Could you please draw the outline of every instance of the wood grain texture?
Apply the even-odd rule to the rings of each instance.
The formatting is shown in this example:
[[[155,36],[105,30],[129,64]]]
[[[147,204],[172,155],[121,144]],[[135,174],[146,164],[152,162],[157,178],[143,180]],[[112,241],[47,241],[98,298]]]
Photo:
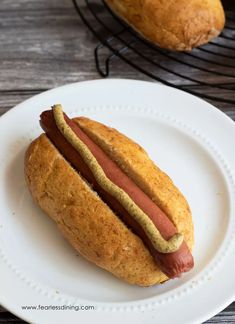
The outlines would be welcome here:
[[[96,70],[94,59],[94,49],[98,42],[95,38],[83,24],[77,15],[70,0],[43,0],[39,1],[33,0],[0,0],[0,116],[15,105],[32,96],[48,89],[68,83],[100,78]],[[118,59],[112,59],[110,67],[110,76],[115,77],[146,80],[150,79]],[[235,323],[235,302],[206,323]],[[0,323],[25,323],[13,315],[0,306]],[[196,86],[179,78],[174,77],[174,82],[180,85],[186,84],[190,87],[196,87],[199,93],[215,94],[219,89],[208,88]],[[218,107],[235,121],[235,106],[230,104],[212,102]],[[108,52],[104,50],[100,52],[101,63],[107,58]],[[205,78],[203,74],[198,75],[192,68],[189,75],[194,77]],[[230,94],[225,90],[220,90],[219,95],[229,99]],[[207,80],[211,82],[218,82],[218,78],[212,75]],[[160,76],[167,76],[163,70],[157,71]],[[180,65],[179,72],[185,73],[184,67]],[[167,64],[161,56],[161,64]],[[220,76],[219,80],[223,85],[224,79]],[[230,73],[231,69],[227,68],[225,72]],[[103,10],[99,5],[96,10]],[[152,55],[146,51],[145,55]],[[145,50],[142,46],[140,50]],[[188,60],[185,55],[184,60]]]

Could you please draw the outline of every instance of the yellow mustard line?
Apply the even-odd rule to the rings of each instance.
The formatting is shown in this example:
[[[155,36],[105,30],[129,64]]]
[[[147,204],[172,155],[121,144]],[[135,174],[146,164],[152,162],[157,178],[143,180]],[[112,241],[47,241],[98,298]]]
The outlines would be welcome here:
[[[126,192],[112,182],[105,174],[102,168],[87,146],[79,138],[67,124],[64,118],[63,110],[61,105],[56,105],[51,108],[53,108],[53,113],[57,127],[66,139],[79,153],[93,174],[98,184],[107,192],[118,200],[119,202],[127,211],[140,225],[152,243],[154,247],[158,252],[165,253],[171,253],[177,251],[181,245],[183,241],[183,234],[177,233],[168,240],[168,241],[164,239],[152,221],[134,202],[129,196]]]

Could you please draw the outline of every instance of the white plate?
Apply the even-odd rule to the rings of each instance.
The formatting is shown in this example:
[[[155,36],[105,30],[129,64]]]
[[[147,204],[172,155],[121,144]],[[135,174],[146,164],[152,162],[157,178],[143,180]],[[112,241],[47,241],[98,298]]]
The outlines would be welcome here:
[[[207,103],[186,93],[153,83],[127,80],[101,80],[73,84],[48,91],[28,100],[6,113],[0,120],[0,291],[0,303],[14,313],[30,322],[45,323],[86,323],[119,323],[123,319],[132,323],[199,323],[213,316],[234,300],[235,294],[235,214],[234,209],[235,187],[233,169],[235,162],[235,152],[232,147],[235,136],[235,125],[229,118]],[[141,144],[160,167],[168,173],[186,196],[192,209],[195,228],[195,267],[193,271],[163,285],[149,288],[142,288],[128,285],[86,261],[76,253],[62,237],[55,225],[32,201],[24,181],[23,166],[24,153],[31,140],[41,133],[38,121],[40,113],[55,103],[61,103],[70,116],[84,115],[115,127]],[[35,310],[22,310],[22,305],[34,306],[45,305],[95,305],[94,311],[54,310],[43,311]]]

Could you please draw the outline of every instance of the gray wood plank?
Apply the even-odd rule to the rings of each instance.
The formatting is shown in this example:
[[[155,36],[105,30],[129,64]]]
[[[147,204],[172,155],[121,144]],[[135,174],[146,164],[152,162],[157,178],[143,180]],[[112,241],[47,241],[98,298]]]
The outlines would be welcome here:
[[[88,30],[84,28],[73,8],[71,1],[61,0],[58,8],[58,1],[52,1],[1,1],[0,8],[0,41],[1,45],[0,54],[0,90],[10,90],[21,89],[23,84],[23,89],[33,89],[50,88],[61,84],[73,82],[84,79],[98,77],[94,64],[90,64],[93,59],[93,48],[90,41],[93,39]]]
[[[77,15],[71,1],[63,0],[59,2],[55,0],[47,1],[33,1],[21,0],[16,2],[3,0],[0,5],[0,41],[1,45],[0,54],[1,67],[0,72],[0,90],[21,89],[22,85],[26,89],[51,88],[66,83],[74,82],[86,79],[93,79],[99,77],[95,67],[93,51],[95,46],[99,43],[97,40],[83,24],[81,20]],[[215,75],[201,72],[192,68],[185,66],[186,62],[208,68],[208,64],[197,59],[186,55],[170,54],[170,56],[185,62],[174,67],[175,72],[201,80],[214,83]],[[111,64],[111,72],[110,76],[143,79],[149,79],[119,59],[112,59]],[[161,63],[162,68],[173,68],[174,62],[170,62],[160,54],[151,58],[151,50],[144,45],[140,43],[134,47],[157,63]],[[161,68],[154,68],[155,74],[177,84],[192,84],[191,81],[184,81],[177,76],[166,72]],[[233,74],[232,83],[235,76],[234,69],[223,67],[220,72]],[[107,13],[100,5],[96,7],[101,13],[101,18],[108,20]],[[152,63],[145,60],[142,66],[149,71],[153,71]],[[127,52],[128,59],[134,62],[140,57]],[[106,51],[101,51],[100,56],[101,65],[108,55]],[[216,82],[225,82],[225,78],[217,75]],[[95,18],[91,16],[89,21],[96,25]],[[211,64],[210,69],[215,71],[215,66]],[[205,91],[213,92],[213,88]],[[194,56],[198,55],[197,49]],[[112,44],[115,48],[119,46]],[[214,93],[218,92],[215,88]]]
[[[222,312],[211,319],[205,322],[207,324],[222,324],[220,323],[234,324],[235,322],[235,303],[233,303],[229,306]]]

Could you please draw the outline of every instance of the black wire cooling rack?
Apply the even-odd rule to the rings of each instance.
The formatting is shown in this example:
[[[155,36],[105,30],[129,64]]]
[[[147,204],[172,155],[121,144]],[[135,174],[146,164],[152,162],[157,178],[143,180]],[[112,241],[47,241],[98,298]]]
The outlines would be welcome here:
[[[141,37],[111,12],[102,0],[72,0],[76,9],[82,20],[85,24],[96,37],[99,42],[94,50],[95,60],[97,69],[101,76],[105,77],[109,76],[110,70],[110,63],[116,58],[123,60],[138,71],[157,81],[172,87],[177,88],[209,100],[231,104],[235,104],[235,3],[231,4],[230,0],[225,1],[225,6],[228,1],[230,8],[226,8],[226,25],[224,30],[220,36],[212,41],[208,44],[189,52],[178,53],[165,50],[153,45]]]

